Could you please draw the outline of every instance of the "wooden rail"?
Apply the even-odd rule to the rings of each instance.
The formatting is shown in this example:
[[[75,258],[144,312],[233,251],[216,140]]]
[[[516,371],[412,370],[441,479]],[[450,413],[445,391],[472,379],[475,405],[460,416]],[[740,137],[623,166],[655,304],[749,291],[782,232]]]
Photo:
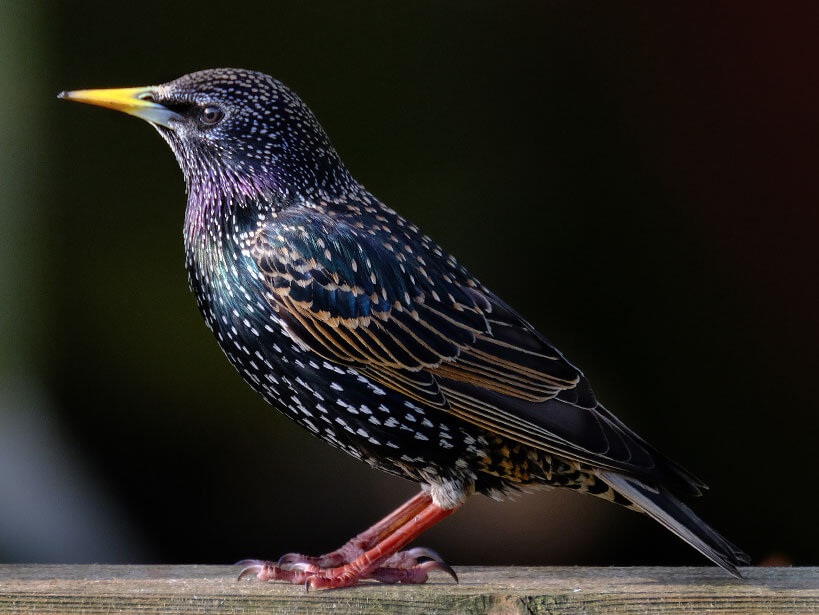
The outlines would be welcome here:
[[[253,578],[236,582],[237,568],[214,566],[0,565],[0,613],[211,613],[400,614],[426,615],[447,614],[532,615],[544,613],[819,613],[819,568],[745,568],[745,580],[734,580],[716,568],[683,568],[459,567],[460,584],[455,584],[443,575],[437,575],[423,586],[388,586],[370,582],[345,590],[305,592],[304,587],[260,582]]]

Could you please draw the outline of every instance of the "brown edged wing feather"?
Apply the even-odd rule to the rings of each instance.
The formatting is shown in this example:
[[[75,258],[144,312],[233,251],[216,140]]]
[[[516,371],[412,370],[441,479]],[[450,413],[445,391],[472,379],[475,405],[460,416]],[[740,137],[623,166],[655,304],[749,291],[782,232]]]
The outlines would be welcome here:
[[[425,406],[448,412],[463,420],[522,443],[592,466],[677,482],[690,492],[704,485],[660,455],[598,403],[581,372],[513,310],[484,288],[450,257],[392,213],[392,223],[365,228],[353,217],[331,216],[312,210],[289,208],[260,228],[250,249],[273,304],[292,337],[328,361],[354,368],[362,375]]]

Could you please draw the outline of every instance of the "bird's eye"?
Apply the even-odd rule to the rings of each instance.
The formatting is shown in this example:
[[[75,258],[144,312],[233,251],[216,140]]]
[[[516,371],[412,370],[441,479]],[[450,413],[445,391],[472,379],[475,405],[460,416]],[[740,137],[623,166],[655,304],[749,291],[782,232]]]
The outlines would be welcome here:
[[[220,121],[224,115],[223,111],[218,107],[214,105],[210,105],[203,108],[200,114],[200,119],[203,124],[209,125],[213,125]]]

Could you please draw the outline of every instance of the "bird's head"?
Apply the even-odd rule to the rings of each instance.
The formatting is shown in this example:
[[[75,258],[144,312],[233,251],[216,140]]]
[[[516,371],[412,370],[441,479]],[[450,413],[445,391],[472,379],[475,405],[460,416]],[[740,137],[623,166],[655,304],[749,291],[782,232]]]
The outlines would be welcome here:
[[[256,191],[309,196],[336,193],[348,189],[353,181],[314,115],[298,96],[280,82],[265,74],[242,69],[210,69],[189,74],[158,86],[110,89],[79,90],[62,92],[59,97],[118,110],[141,118],[152,124],[170,145],[182,169],[191,195],[200,198],[239,192],[252,197]]]

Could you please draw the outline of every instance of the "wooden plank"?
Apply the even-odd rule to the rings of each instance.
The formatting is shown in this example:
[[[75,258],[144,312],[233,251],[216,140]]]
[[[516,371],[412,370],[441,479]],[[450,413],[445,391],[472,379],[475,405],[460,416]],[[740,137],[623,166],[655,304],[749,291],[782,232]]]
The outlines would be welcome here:
[[[204,566],[0,565],[0,613],[194,613],[379,614],[532,615],[550,613],[731,613],[819,613],[819,568],[745,568],[745,580],[735,580],[716,568],[671,568],[459,567],[460,585],[439,574],[422,586],[389,586],[370,582],[345,590],[305,592],[303,587],[272,582],[262,583],[254,578],[237,581],[235,567]]]

